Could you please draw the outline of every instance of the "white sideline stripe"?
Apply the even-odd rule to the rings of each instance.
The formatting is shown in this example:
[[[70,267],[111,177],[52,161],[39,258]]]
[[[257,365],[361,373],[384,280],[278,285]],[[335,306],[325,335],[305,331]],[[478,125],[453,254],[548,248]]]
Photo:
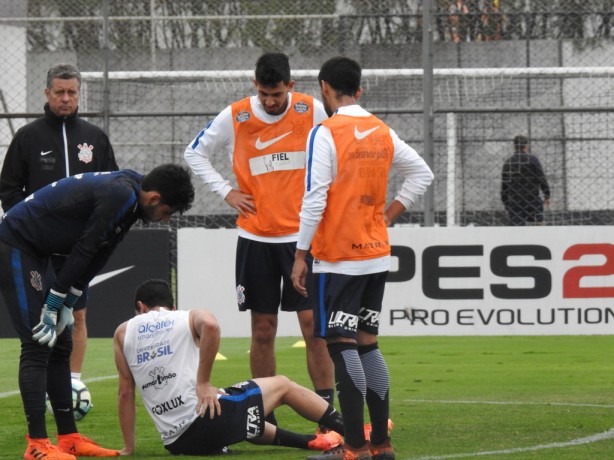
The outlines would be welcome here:
[[[584,407],[607,408],[614,408],[614,405],[610,404],[580,403],[542,402],[533,402],[495,401],[483,401],[461,400],[438,400],[416,399],[408,399],[402,401],[404,402],[444,404],[472,404],[476,405],[480,404],[487,405],[516,405],[539,406],[550,406],[573,407]]]
[[[439,456],[432,456],[412,458],[406,460],[438,460],[460,458],[483,456],[491,455],[510,454],[556,448],[575,446],[591,443],[614,438],[614,428],[605,432],[594,435],[563,442],[559,442],[519,448],[506,449],[495,451],[490,451],[471,453],[452,454]]]
[[[101,381],[113,379],[115,379],[119,377],[116,375],[109,375],[107,376],[103,376],[90,378],[82,380],[85,384],[86,383]]]
[[[411,458],[405,460],[441,460],[459,458],[464,458],[482,456],[508,454],[557,448],[574,446],[591,443],[614,438],[614,428],[605,432],[564,442],[559,442],[519,448],[513,448],[494,451],[489,451],[470,453],[451,454],[439,456],[431,456]],[[498,405],[518,405],[541,406],[582,407],[614,408],[614,405],[571,403],[524,402],[473,401],[469,400],[438,400],[410,399],[403,402],[446,404],[475,404]]]
[[[614,428],[605,432],[564,442],[559,442],[519,448],[506,449],[495,451],[489,451],[470,453],[451,454],[439,456],[431,456],[411,458],[405,460],[440,460],[504,454],[512,454],[516,453],[582,445],[614,438]],[[513,402],[477,401],[431,400],[411,399],[404,402],[429,403],[454,404],[481,404],[504,405],[547,405],[554,406],[587,407],[614,408],[614,405],[585,404],[573,403],[557,403]],[[96,377],[82,380],[85,383],[108,380],[117,378],[117,375]],[[0,398],[6,397],[19,394],[19,390],[0,393]]]
[[[83,382],[86,383],[115,379],[117,378],[117,375],[110,375],[108,376],[94,377],[92,378],[84,379]],[[5,392],[0,393],[0,399],[7,397],[8,397],[19,394],[19,390],[15,390],[11,391]]]

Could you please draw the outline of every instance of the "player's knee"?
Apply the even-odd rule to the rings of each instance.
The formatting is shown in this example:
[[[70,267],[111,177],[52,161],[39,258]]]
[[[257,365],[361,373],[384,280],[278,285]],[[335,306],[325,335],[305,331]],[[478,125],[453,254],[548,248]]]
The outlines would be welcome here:
[[[264,320],[265,321],[252,322],[252,339],[258,343],[262,344],[271,343],[274,341],[276,334],[276,325],[275,325],[268,321]]]
[[[287,376],[283,375],[277,375],[273,377],[271,377],[275,379],[275,384],[277,388],[282,389],[286,391],[288,391],[299,387],[299,385],[295,382],[289,379]]]
[[[305,338],[306,347],[309,352],[320,354],[328,354],[326,343],[326,341],[322,338],[310,336]]]
[[[265,328],[257,329],[252,331],[252,341],[260,345],[269,345],[273,343],[276,335],[276,332],[277,331]]]
[[[311,310],[306,310],[298,312],[297,316],[299,321],[299,323],[302,329],[312,329],[314,323],[313,314]]]

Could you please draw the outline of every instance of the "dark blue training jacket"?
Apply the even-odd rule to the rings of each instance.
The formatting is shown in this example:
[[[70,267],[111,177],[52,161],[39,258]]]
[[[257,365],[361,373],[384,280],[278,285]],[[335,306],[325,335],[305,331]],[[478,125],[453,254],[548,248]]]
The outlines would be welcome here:
[[[140,186],[143,176],[133,170],[121,170],[115,172],[89,173],[72,176],[50,184],[35,192],[9,210],[0,220],[0,240],[33,256],[42,258],[57,254],[68,256],[52,288],[59,292],[66,293],[72,285],[82,290],[104,265],[117,245],[140,216],[138,201]]]

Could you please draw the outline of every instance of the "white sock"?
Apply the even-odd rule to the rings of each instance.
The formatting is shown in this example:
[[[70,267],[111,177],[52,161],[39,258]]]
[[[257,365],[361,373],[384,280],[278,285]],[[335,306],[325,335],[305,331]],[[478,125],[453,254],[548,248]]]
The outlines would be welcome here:
[[[78,380],[81,380],[81,373],[79,372],[71,372],[71,378]]]

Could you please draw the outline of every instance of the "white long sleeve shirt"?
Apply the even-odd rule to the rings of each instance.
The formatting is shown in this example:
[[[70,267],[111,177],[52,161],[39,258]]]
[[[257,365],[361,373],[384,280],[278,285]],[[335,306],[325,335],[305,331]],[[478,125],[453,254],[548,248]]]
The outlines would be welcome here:
[[[308,137],[307,156],[306,190],[300,214],[300,226],[297,244],[298,249],[308,250],[326,207],[328,191],[337,174],[337,157],[336,146],[331,133],[327,127],[321,126],[314,132],[313,128]],[[390,129],[394,150],[391,166],[404,177],[404,181],[395,198],[408,209],[416,201],[417,197],[423,194],[434,178],[432,171],[418,153],[398,137],[394,131]],[[326,272],[350,275],[360,275],[380,272],[390,270],[390,256],[386,256],[367,260],[331,262],[315,260],[313,267],[314,273]],[[336,113],[356,117],[366,117],[372,115],[357,104],[338,108]]]
[[[208,186],[211,191],[217,193],[223,200],[233,188],[230,183],[212,164],[212,156],[218,154],[227,154],[232,169],[233,157],[235,146],[235,135],[232,116],[232,107],[228,106],[217,115],[192,141],[185,149],[184,158],[194,173],[200,177]],[[250,97],[250,104],[254,115],[260,120],[268,124],[280,122],[292,106],[292,92],[289,91],[287,108],[281,115],[271,115],[267,113],[256,95]],[[296,242],[297,234],[274,237],[267,237],[256,235],[239,228],[239,235],[249,239],[266,242]],[[314,99],[313,126],[328,118],[321,101]]]

